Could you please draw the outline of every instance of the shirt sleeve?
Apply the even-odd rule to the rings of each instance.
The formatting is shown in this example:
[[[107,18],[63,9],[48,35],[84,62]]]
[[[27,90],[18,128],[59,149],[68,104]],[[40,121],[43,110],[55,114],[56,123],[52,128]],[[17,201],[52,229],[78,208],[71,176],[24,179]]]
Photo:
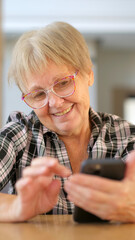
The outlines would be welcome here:
[[[0,134],[0,190],[4,189],[3,188],[9,181],[15,173],[18,163],[20,160],[27,143],[27,133],[26,126],[23,126],[25,125],[18,122],[14,122],[12,121],[8,123],[7,123],[3,129],[1,129]]]
[[[130,137],[127,142],[127,144],[123,150],[121,154],[121,158],[124,160],[126,160],[127,157],[129,153],[132,153],[130,152],[135,151],[135,137]]]
[[[133,151],[135,150],[135,125],[131,124],[128,122],[124,120],[120,120],[122,121],[118,121],[119,125],[119,131],[116,130],[117,128],[115,129],[116,133],[117,139],[117,154],[123,159],[121,160],[126,160],[128,154]]]

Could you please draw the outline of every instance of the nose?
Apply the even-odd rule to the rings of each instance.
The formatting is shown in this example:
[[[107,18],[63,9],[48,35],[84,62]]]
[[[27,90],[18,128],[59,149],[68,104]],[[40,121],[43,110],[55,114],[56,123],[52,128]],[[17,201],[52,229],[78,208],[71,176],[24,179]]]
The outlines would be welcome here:
[[[49,92],[51,93],[48,93],[48,99],[49,107],[61,107],[63,105],[64,101],[64,99],[55,95],[53,92]]]

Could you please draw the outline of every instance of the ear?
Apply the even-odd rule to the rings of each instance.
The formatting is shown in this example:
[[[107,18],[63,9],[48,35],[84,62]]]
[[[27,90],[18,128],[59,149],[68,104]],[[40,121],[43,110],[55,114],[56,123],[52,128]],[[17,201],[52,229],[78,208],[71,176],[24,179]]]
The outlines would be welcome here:
[[[93,85],[94,81],[94,74],[92,70],[91,70],[89,74],[89,78],[88,85],[91,86]]]

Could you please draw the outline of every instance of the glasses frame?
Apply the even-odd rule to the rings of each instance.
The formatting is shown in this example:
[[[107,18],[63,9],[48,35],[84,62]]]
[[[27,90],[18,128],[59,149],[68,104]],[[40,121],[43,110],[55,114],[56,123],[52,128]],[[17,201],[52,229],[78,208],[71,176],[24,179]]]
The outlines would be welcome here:
[[[77,75],[79,71],[78,70],[72,75],[67,76],[56,82],[48,89],[40,89],[40,90],[38,89],[28,93],[24,95],[23,94],[21,98],[30,108],[35,109],[40,109],[44,107],[48,102],[48,93],[53,92],[53,94],[54,94],[59,97],[61,98],[65,98],[72,95],[75,91],[76,86],[75,85],[75,80],[74,82],[76,75],[77,77]],[[61,81],[65,80],[63,79],[68,79],[66,78],[70,78],[72,79],[74,84],[74,88],[73,92],[65,96],[61,96],[55,93],[55,91],[53,89],[54,86]],[[31,106],[27,103],[25,99],[27,96],[37,92],[41,90],[44,91],[46,93],[47,97],[47,98],[44,104],[40,107],[36,108]]]

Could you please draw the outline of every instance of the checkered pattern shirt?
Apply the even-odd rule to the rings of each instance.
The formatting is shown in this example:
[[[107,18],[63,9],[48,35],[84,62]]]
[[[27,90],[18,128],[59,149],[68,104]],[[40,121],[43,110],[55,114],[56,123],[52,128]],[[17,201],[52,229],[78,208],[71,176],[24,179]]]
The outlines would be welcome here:
[[[57,134],[51,131],[41,124],[41,123],[33,111],[27,116],[20,112],[14,112],[9,116],[8,121],[6,125],[0,132],[0,191],[8,183],[10,183],[9,188],[9,194],[16,194],[15,188],[15,184],[18,178],[19,179],[21,175],[22,169],[30,165],[33,158],[40,156],[51,156],[57,158],[61,164],[71,169],[71,165],[69,159],[66,148],[64,144],[59,138]],[[130,124],[126,121],[125,121],[114,115],[103,113],[97,113],[90,107],[89,116],[92,131],[87,150],[89,157],[93,159],[100,158],[121,158],[125,160],[128,153],[134,149],[135,151],[135,126]],[[56,205],[51,212],[51,214],[72,214],[74,206],[72,202],[68,201],[66,193],[63,188],[66,178],[56,177],[61,180],[61,190],[59,196],[58,201]]]

